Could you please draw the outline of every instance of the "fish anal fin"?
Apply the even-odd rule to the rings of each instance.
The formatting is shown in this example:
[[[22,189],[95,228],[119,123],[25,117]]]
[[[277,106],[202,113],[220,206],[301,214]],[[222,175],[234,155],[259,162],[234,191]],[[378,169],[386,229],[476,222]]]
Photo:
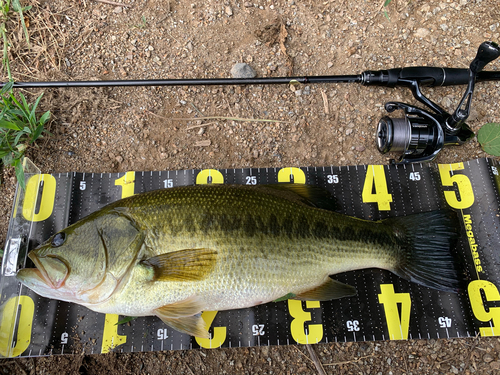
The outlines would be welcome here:
[[[193,296],[183,300],[169,304],[165,305],[154,310],[154,313],[161,319],[174,319],[194,315],[199,313],[203,310],[203,305],[197,296]]]
[[[163,322],[169,326],[182,333],[188,334],[192,336],[203,338],[210,338],[209,332],[206,328],[205,322],[200,315],[194,315],[196,316],[191,316],[174,319],[162,319]]]
[[[154,314],[160,318],[164,323],[178,331],[184,333],[194,336],[204,338],[209,338],[209,334],[204,321],[201,316],[202,305],[196,295],[185,300],[163,306],[154,310]]]
[[[357,293],[355,288],[347,284],[342,283],[338,281],[328,278],[325,282],[318,286],[312,289],[302,293],[296,295],[293,299],[305,300],[328,301],[326,300],[338,299],[344,297],[348,297],[356,295]]]
[[[144,265],[152,267],[154,271],[154,281],[198,281],[203,279],[212,272],[217,260],[217,251],[200,247],[199,249],[185,249],[159,255],[142,261]]]

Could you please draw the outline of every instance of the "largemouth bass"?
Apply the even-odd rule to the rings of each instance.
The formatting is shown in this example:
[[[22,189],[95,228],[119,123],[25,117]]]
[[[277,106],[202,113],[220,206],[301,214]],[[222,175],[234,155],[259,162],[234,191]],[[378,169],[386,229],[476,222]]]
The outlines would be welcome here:
[[[172,188],[139,194],[110,204],[57,233],[28,255],[36,267],[21,269],[16,276],[19,280],[41,296],[80,304],[98,312],[137,317],[155,315],[179,331],[200,337],[209,337],[200,313],[204,311],[245,308],[277,300],[285,296],[305,300],[327,300],[356,295],[356,288],[331,279],[329,275],[365,268],[379,268],[391,271],[402,278],[442,291],[456,291],[460,284],[450,249],[458,237],[460,228],[456,214],[450,211],[437,211],[377,221],[368,221],[346,216],[331,210],[333,198],[323,189],[305,185],[292,184],[259,186],[205,185]]]

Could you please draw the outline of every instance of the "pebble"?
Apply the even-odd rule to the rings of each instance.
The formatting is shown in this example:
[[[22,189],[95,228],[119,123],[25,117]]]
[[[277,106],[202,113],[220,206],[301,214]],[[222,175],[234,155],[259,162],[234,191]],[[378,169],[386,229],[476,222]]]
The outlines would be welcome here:
[[[483,357],[483,361],[487,363],[489,363],[493,361],[493,357],[489,354],[485,354]]]
[[[231,16],[233,15],[233,11],[231,7],[230,6],[226,6],[225,11],[225,12],[227,16]]]
[[[418,28],[415,33],[415,36],[419,38],[423,38],[427,37],[430,33],[430,31],[428,29],[424,28]]]
[[[245,63],[236,63],[232,68],[230,72],[233,78],[254,78],[256,75],[255,71],[247,64]]]
[[[490,368],[493,370],[499,370],[500,368],[500,361],[493,361],[491,362],[490,363]]]
[[[353,130],[354,129],[347,129],[346,131],[346,135],[348,135],[352,134]]]

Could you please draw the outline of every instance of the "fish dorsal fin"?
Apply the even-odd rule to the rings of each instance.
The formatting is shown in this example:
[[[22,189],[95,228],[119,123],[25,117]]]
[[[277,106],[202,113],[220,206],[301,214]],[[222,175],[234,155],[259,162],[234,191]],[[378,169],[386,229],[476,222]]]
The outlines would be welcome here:
[[[193,296],[185,300],[166,305],[154,310],[155,315],[159,317],[164,323],[179,331],[196,337],[207,338],[209,337],[205,323],[200,314],[203,306],[198,297]]]
[[[331,211],[337,211],[340,207],[335,197],[327,190],[321,187],[317,186],[294,183],[277,183],[279,184],[259,185],[255,187],[269,193],[286,199],[304,204],[311,207],[319,208]]]
[[[338,281],[328,278],[324,283],[310,290],[296,295],[293,299],[324,301],[346,297],[354,296],[358,293],[355,288],[347,284],[342,283]]]
[[[217,257],[217,251],[209,249],[202,248],[198,249],[185,249],[155,256],[141,262],[145,265],[152,267],[154,271],[154,281],[195,281],[204,279],[213,269],[216,263]]]

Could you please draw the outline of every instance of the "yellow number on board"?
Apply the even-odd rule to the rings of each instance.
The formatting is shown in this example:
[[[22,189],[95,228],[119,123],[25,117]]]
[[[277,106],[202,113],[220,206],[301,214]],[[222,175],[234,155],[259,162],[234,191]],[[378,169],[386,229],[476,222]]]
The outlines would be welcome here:
[[[491,323],[489,327],[480,327],[480,332],[481,336],[500,336],[500,307],[485,307],[481,293],[481,289],[484,293],[486,301],[500,301],[500,294],[496,286],[491,282],[483,280],[475,280],[468,284],[468,290],[469,298],[474,315],[479,321]]]
[[[283,168],[279,170],[278,175],[278,182],[284,183],[287,182],[291,182],[293,177],[293,182],[296,183],[301,184],[305,184],[306,182],[306,177],[304,172],[299,168],[294,167],[291,167],[287,168]]]
[[[309,324],[306,330],[305,323],[312,320],[311,312],[304,311],[302,307],[302,301],[289,299],[288,301],[289,313],[294,318],[291,323],[290,328],[293,339],[300,344],[312,344],[320,342],[323,337],[323,324]],[[306,308],[310,309],[315,308],[320,308],[320,301],[306,301]]]
[[[471,207],[474,202],[474,195],[470,179],[466,175],[460,174],[453,174],[453,171],[461,170],[465,169],[463,163],[457,163],[453,164],[440,164],[439,169],[441,180],[443,186],[449,186],[453,187],[456,184],[460,198],[459,200],[454,190],[445,190],[444,195],[447,202],[452,208],[459,209],[465,209]]]
[[[393,202],[392,195],[388,191],[386,177],[384,167],[383,165],[368,165],[365,179],[362,194],[362,199],[364,203],[377,203],[379,211],[389,211],[391,208],[390,203]]]
[[[410,317],[411,307],[411,299],[409,293],[395,293],[393,284],[380,284],[381,293],[378,295],[379,303],[383,304],[389,333],[389,338],[392,340],[406,340],[408,337]],[[398,310],[398,303],[402,307]]]
[[[43,221],[50,217],[53,211],[56,191],[56,181],[55,177],[49,174],[33,175],[28,181],[26,185],[26,189],[23,204],[23,216],[26,220],[36,222]],[[35,213],[39,187],[43,181],[43,189],[40,198],[39,210]]]
[[[224,178],[221,172],[218,171],[213,169],[207,169],[200,171],[197,175],[196,180],[196,184],[208,184],[210,179],[212,184],[223,184],[224,182]]]
[[[123,176],[115,181],[115,185],[123,187],[122,188],[122,193],[121,198],[124,198],[132,196],[135,194],[135,172],[128,171],[124,176]]]
[[[227,336],[227,327],[213,327],[214,336],[208,339],[204,338],[195,337],[195,339],[200,346],[207,349],[220,347],[225,341]],[[201,316],[205,322],[207,329],[210,328],[217,313],[217,311],[204,311]]]
[[[21,355],[28,347],[30,343],[34,313],[34,301],[28,296],[11,297],[5,304],[3,308],[2,319],[0,323],[0,356],[7,357],[15,357]],[[15,329],[16,321],[17,319],[17,339],[14,346],[12,341]],[[18,309],[20,306],[20,313],[18,317]]]

